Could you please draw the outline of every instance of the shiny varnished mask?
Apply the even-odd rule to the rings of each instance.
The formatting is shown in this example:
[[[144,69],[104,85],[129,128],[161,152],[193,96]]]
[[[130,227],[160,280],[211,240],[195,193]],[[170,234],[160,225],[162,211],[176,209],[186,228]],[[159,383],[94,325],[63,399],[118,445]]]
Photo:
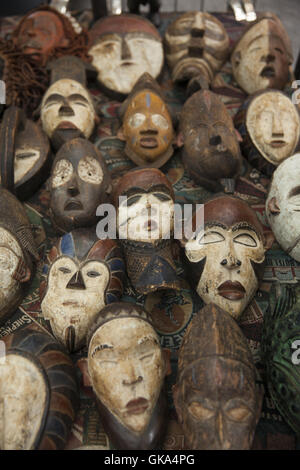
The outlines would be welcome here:
[[[41,106],[41,118],[43,129],[50,139],[53,137],[54,132],[59,130],[63,131],[74,130],[84,137],[89,138],[92,133],[94,127],[96,115],[91,97],[86,89],[80,83],[75,80],[69,79],[60,79],[51,85],[48,89],[43,98]]]
[[[188,80],[198,75],[203,75],[209,82],[213,77],[214,73],[218,70],[226,59],[228,53],[229,43],[229,38],[222,24],[214,16],[207,13],[199,12],[187,12],[180,16],[169,26],[165,35],[166,51],[166,58],[172,70],[172,77],[174,81],[183,81]]]
[[[260,94],[252,100],[248,108],[246,118],[246,125],[250,138],[257,149],[266,160],[276,166],[288,157],[292,156],[299,142],[300,130],[300,123],[299,114],[296,108],[290,99],[281,92],[273,91],[268,91]]]
[[[289,78],[289,67],[293,60],[290,42],[286,32],[278,18],[274,17],[272,18],[264,18],[247,30],[236,46],[231,56],[231,60],[234,76],[239,86],[249,94],[253,94],[257,91],[268,88],[272,88],[282,90],[287,83]]]
[[[126,140],[126,146],[125,151],[132,160],[138,165],[153,166],[160,166],[170,157],[173,152],[172,146],[174,135],[172,120],[164,102],[158,95],[149,90],[138,92],[130,103],[123,118],[122,138]]]

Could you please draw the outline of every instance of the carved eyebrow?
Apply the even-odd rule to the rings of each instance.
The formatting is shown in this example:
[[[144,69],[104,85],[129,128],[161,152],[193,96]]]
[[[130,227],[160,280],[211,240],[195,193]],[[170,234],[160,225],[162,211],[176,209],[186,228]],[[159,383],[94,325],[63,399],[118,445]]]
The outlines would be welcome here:
[[[58,101],[62,102],[64,101],[64,97],[62,95],[55,93],[53,94],[52,94],[46,99],[45,104],[45,105],[50,102],[54,101]]]
[[[76,100],[80,100],[85,102],[88,103],[88,101],[83,95],[79,94],[73,94],[69,96],[68,99],[71,100],[75,101]]]
[[[159,345],[159,344],[158,340],[154,337],[150,336],[145,336],[147,337],[142,338],[139,340],[138,341],[138,345],[140,345],[144,344],[148,342],[155,343],[153,344]]]
[[[289,198],[293,197],[291,196],[295,196],[299,194],[300,194],[300,186],[295,186],[297,187],[292,188],[288,195]]]
[[[92,357],[94,357],[95,354],[99,351],[106,349],[114,349],[113,346],[111,346],[106,344],[102,344],[100,345],[99,345],[94,349],[92,353]]]
[[[234,232],[238,230],[243,229],[248,230],[253,232],[258,236],[259,236],[257,232],[254,227],[249,224],[246,222],[240,222],[232,227],[232,232]]]

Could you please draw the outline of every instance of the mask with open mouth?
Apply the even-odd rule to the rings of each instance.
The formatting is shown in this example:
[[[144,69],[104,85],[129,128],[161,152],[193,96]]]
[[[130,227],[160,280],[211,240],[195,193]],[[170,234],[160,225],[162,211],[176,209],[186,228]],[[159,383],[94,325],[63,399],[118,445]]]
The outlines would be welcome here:
[[[294,154],[299,147],[300,129],[300,121],[298,109],[284,93],[276,90],[267,90],[258,92],[245,101],[241,108],[235,117],[235,123],[236,127],[243,139],[241,145],[243,154],[249,161],[251,165],[268,176],[272,175],[276,167],[284,160]]]
[[[77,138],[65,143],[60,149],[56,156],[52,168],[49,183],[50,197],[50,213],[53,223],[59,232],[67,232],[75,228],[92,226],[97,223],[96,211],[99,204],[107,202],[111,188],[110,183],[110,177],[104,160],[101,154],[93,144],[85,139]]]
[[[238,319],[257,291],[263,271],[263,264],[265,257],[265,252],[271,245],[273,240],[272,233],[267,237],[254,211],[249,207],[247,203],[235,197],[229,196],[217,196],[204,204],[204,221],[198,218],[202,212],[193,216],[192,225],[196,235],[190,234],[183,243],[185,250],[185,261],[187,265],[187,271],[191,281],[200,297],[207,303],[212,302],[219,306],[236,319]]]
[[[77,229],[59,239],[56,245],[50,250],[44,270],[46,279],[42,281],[40,288],[41,308],[44,319],[49,320],[53,332],[58,341],[64,344],[71,353],[84,346],[87,333],[97,314],[105,305],[118,300],[123,293],[124,263],[120,250],[116,242],[112,240],[98,240],[94,230],[84,229]]]
[[[233,50],[231,57],[232,68],[235,79],[240,87],[249,94],[253,94],[257,91],[268,88],[272,88],[282,90],[288,82],[290,75],[289,67],[293,61],[292,50],[290,40],[279,18],[275,14],[268,13],[258,19],[256,23],[251,25],[246,31]]]
[[[168,369],[168,359],[161,349],[159,338],[152,325],[151,318],[147,312],[135,304],[122,302],[108,306],[101,310],[88,336],[88,368],[89,374],[104,428],[116,448],[142,450],[152,449],[159,445],[164,434],[166,421],[165,417],[166,409],[163,387],[164,379]]]

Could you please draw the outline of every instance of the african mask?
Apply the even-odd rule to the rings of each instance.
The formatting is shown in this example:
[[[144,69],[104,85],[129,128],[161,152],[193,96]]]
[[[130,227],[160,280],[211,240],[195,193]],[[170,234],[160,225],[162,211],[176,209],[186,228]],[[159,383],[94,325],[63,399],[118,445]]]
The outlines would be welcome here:
[[[194,317],[185,334],[179,353],[177,382],[173,389],[174,404],[180,421],[188,448],[194,450],[245,450],[250,449],[261,410],[262,396],[255,384],[256,373],[251,354],[245,338],[237,324],[229,315],[216,305],[210,304],[205,307]]]
[[[176,270],[172,253],[172,244],[174,217],[174,196],[172,185],[161,171],[157,169],[147,168],[142,169],[138,168],[130,171],[121,178],[114,192],[114,201],[117,212],[118,235],[123,247],[126,260],[128,276],[137,292],[144,294],[161,289],[172,288],[179,288],[179,281],[176,275]]]
[[[171,116],[166,104],[163,99],[161,91],[156,81],[150,75],[145,73],[138,81],[134,87],[130,95],[123,104],[120,109],[123,124],[117,136],[126,142],[125,151],[128,157],[138,165],[159,168],[173,155],[174,131]]]
[[[180,123],[180,133],[178,139],[178,145],[184,145],[182,154],[184,165],[191,176],[196,182],[211,190],[216,191],[223,189],[224,184],[226,187],[226,180],[235,178],[239,175],[241,166],[241,155],[237,135],[231,118],[225,106],[219,97],[208,90],[203,90],[195,93],[186,101],[181,112]]]
[[[65,143],[60,149],[56,156],[52,168],[49,183],[49,187],[51,195],[50,204],[50,214],[55,227],[61,232],[66,232],[76,228],[95,225],[97,221],[96,212],[98,206],[107,201],[110,190],[110,177],[104,160],[101,154],[92,143],[84,139],[78,138]]]
[[[74,366],[63,347],[48,334],[29,328],[25,328],[12,335],[3,338],[6,348],[5,357],[1,359],[0,370],[0,450],[61,450],[65,447],[79,404],[79,394]]]
[[[288,97],[282,92],[275,90],[268,90],[259,92],[246,101],[235,117],[235,123],[236,127],[243,139],[241,146],[243,154],[253,166],[268,176],[271,176],[275,168],[284,160],[295,153],[295,150],[299,143],[300,131],[300,122],[299,113],[296,107]]]
[[[221,68],[227,57],[229,50],[229,38],[224,27],[220,21],[212,15],[208,13],[192,11],[184,14],[178,17],[174,22],[169,25],[164,38],[166,45],[166,55],[167,61],[172,71],[172,79],[175,83],[189,80],[200,75],[204,77],[209,84],[212,81],[214,74]]]
[[[300,160],[300,152],[282,162],[275,171],[271,182],[266,203],[266,213],[267,219],[278,243],[279,243],[284,251],[297,261],[300,261],[300,238],[299,234],[300,226],[299,210],[300,204],[300,188],[299,184]]]
[[[50,146],[47,137],[39,126],[32,121],[26,118],[24,113],[20,108],[14,107],[10,107],[5,111],[2,122],[0,131],[1,159],[1,179],[4,187],[17,194],[18,198],[26,199],[32,195],[43,182],[48,173],[50,166]]]
[[[50,139],[53,146],[57,149],[67,140],[77,137],[82,137],[89,138],[93,131],[97,118],[92,98],[86,87],[86,70],[89,66],[76,57],[65,56],[49,64],[51,71],[51,84],[44,96],[41,105],[41,118],[42,126],[45,132]]]
[[[88,336],[88,369],[104,428],[117,449],[123,449],[146,450],[155,448],[159,443],[164,433],[166,421],[166,403],[162,388],[167,369],[167,362],[160,345],[159,338],[152,325],[150,316],[140,307],[131,303],[116,303],[106,307],[100,312],[96,322]]]
[[[2,323],[11,315],[21,302],[25,294],[25,287],[27,282],[31,279],[32,273],[32,261],[39,259],[32,233],[30,224],[23,206],[10,192],[2,188],[0,190],[0,323]]]
[[[130,93],[134,85],[144,72],[148,72],[153,78],[157,78],[161,71],[164,59],[162,41],[158,31],[147,19],[134,15],[117,15],[105,17],[96,22],[89,32],[90,34],[90,46],[89,53],[93,59],[92,63],[98,71],[98,80],[105,90],[112,93],[117,97],[121,97]]]
[[[249,94],[253,94],[257,91],[268,88],[283,89],[289,79],[289,67],[293,60],[291,45],[290,40],[279,18],[272,14],[268,17],[264,17],[259,20],[246,31],[233,50],[231,57],[231,61],[234,77],[240,87]]]
[[[198,294],[206,304],[215,303],[237,320],[255,294],[258,288],[263,269],[263,263],[265,259],[265,252],[273,241],[271,234],[269,240],[265,237],[262,227],[254,211],[249,207],[247,203],[235,197],[229,196],[219,196],[204,204],[204,227],[197,225],[197,211],[193,217],[192,223],[195,236],[191,233],[187,236],[188,240],[185,244],[185,254],[190,278]]]
[[[56,338],[67,347],[70,352],[79,349],[84,346],[87,333],[97,314],[106,304],[117,301],[123,293],[124,264],[118,245],[112,240],[98,240],[94,230],[78,229],[63,236],[51,250],[48,256],[48,264],[43,268],[47,278],[41,285],[40,292],[42,313],[45,319],[50,321],[52,330]]]

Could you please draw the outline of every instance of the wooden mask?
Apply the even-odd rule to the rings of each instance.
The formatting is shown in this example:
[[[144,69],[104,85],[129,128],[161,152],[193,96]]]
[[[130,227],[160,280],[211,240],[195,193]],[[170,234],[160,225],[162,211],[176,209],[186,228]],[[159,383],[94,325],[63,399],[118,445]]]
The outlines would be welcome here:
[[[121,139],[126,141],[125,151],[128,157],[135,163],[140,166],[154,167],[159,168],[173,155],[173,146],[175,135],[173,127],[171,115],[163,98],[160,88],[155,80],[146,72],[138,81],[134,87],[130,95],[123,104],[120,109],[123,124],[118,134]]]
[[[282,162],[275,171],[270,186],[268,196],[266,202],[266,213],[267,219],[277,241],[285,252],[295,260],[300,261],[300,219],[299,215],[300,195],[299,177],[300,171],[300,152]]]
[[[186,101],[181,112],[180,123],[179,145],[183,145],[183,161],[186,168],[193,179],[199,184],[211,190],[215,191],[222,190],[226,180],[235,178],[239,175],[241,166],[241,155],[238,140],[232,120],[224,104],[218,96],[208,90],[203,90],[195,93]]]
[[[172,253],[172,246],[174,215],[174,194],[172,186],[166,177],[160,170],[151,168],[138,168],[130,171],[121,178],[114,192],[114,204],[117,209],[118,235],[123,247],[126,260],[127,272],[133,286],[138,293],[146,294],[159,289],[173,288],[180,288]]]
[[[6,322],[7,317],[12,314],[21,302],[25,294],[25,287],[27,282],[31,279],[32,273],[32,263],[33,259],[38,260],[39,258],[31,230],[31,226],[23,206],[10,192],[0,187],[0,323]]]
[[[31,120],[27,119],[23,111],[19,108],[12,106],[4,112],[0,133],[1,163],[1,180],[4,187],[17,194],[19,199],[26,199],[32,195],[43,182],[48,175],[50,168],[50,145],[47,137],[39,126]]]
[[[66,141],[78,137],[82,137],[89,138],[93,131],[95,123],[98,119],[95,110],[93,100],[86,87],[86,71],[92,72],[91,66],[85,63],[77,57],[69,56],[64,56],[50,63],[48,67],[51,71],[51,83],[42,100],[41,107],[41,117],[42,127],[56,150]]]
[[[98,240],[94,229],[77,229],[59,239],[57,245],[53,247],[48,255],[47,263],[43,269],[47,280],[42,282],[40,289],[41,301],[41,308],[44,318],[50,321],[52,330],[57,340],[64,344],[70,352],[77,350],[84,346],[87,333],[97,314],[105,305],[116,301],[121,297],[123,290],[123,278],[125,273],[124,262],[119,248],[116,242],[112,240]]]
[[[179,420],[182,425],[187,447],[193,450],[246,450],[251,448],[256,425],[260,415],[262,400],[262,396],[255,384],[256,371],[246,339],[237,324],[229,315],[216,305],[210,304],[199,311],[190,324],[186,332],[179,351],[177,384],[173,387],[173,398]]]
[[[79,404],[79,393],[74,365],[63,347],[49,335],[29,328],[25,328],[12,335],[2,338],[6,347],[6,354],[0,365],[0,430],[1,450],[63,450],[66,445],[69,435]]]
[[[108,201],[108,195],[111,189],[110,178],[105,162],[101,154],[94,145],[85,139],[78,138],[67,142],[62,146],[57,154],[52,167],[49,183],[49,187],[51,195],[50,204],[50,215],[53,222],[58,231],[63,232],[68,232],[75,228],[91,226],[97,223],[96,210],[99,205]]]
[[[215,73],[219,70],[226,59],[229,51],[229,38],[224,27],[220,21],[212,15],[208,13],[192,11],[184,14],[180,16],[172,23],[168,27],[164,38],[166,45],[166,59],[172,71],[172,81],[177,82],[186,81],[198,76],[202,76],[210,83]]]
[[[292,50],[290,40],[279,18],[275,15],[269,13],[269,16],[262,18],[248,29],[246,31],[233,50],[231,57],[231,61],[234,77],[240,87],[250,95],[262,89],[270,88],[282,90],[290,79],[289,68],[293,61]]]
[[[185,254],[189,276],[198,294],[206,304],[215,303],[237,320],[257,291],[263,271],[263,263],[265,259],[265,252],[273,241],[270,234],[270,239],[266,239],[261,225],[254,211],[249,207],[247,203],[235,197],[229,196],[219,196],[204,204],[204,220],[199,221],[204,224],[204,231],[202,225],[197,227],[197,211],[193,217],[192,223],[195,236],[191,233],[185,245]]]
[[[94,58],[92,62],[98,72],[98,80],[104,89],[108,92],[112,93],[116,98],[121,98],[130,93],[138,79],[147,71],[154,78],[158,77],[162,69],[164,59],[162,41],[158,30],[146,19],[136,15],[125,15],[119,15],[109,16],[99,20],[95,23],[89,32],[90,36],[90,45],[89,54]]]
[[[166,403],[163,390],[164,379],[167,371],[167,362],[160,345],[159,338],[152,325],[150,316],[138,305],[123,302],[114,304],[106,307],[101,311],[95,324],[92,328],[88,338],[88,369],[104,429],[117,449],[147,450],[156,448],[160,443],[164,433],[166,424]]]

